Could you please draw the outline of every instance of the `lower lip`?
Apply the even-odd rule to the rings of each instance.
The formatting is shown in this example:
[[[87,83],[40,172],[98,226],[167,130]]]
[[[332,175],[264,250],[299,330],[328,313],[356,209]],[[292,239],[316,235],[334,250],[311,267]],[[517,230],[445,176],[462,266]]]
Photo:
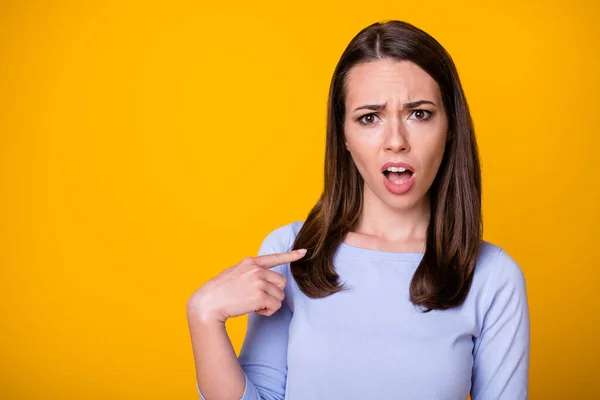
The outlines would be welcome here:
[[[412,186],[414,182],[415,178],[414,172],[408,180],[401,184],[395,184],[388,179],[383,173],[384,184],[388,190],[392,193],[397,194],[402,194],[407,192]]]

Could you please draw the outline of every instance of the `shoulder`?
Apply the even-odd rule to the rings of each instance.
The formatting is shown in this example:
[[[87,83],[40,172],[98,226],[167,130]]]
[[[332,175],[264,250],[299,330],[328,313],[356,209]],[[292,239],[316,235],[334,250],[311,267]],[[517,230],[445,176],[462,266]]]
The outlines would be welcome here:
[[[474,298],[481,312],[485,313],[494,303],[509,301],[525,304],[527,303],[526,286],[525,276],[521,267],[503,248],[499,246],[483,240],[475,269],[472,289]]]
[[[303,221],[295,221],[290,223],[277,227],[268,233],[262,242],[259,250],[258,255],[286,252],[291,250],[296,236],[304,223]]]
[[[263,240],[259,250],[258,255],[286,252],[292,250],[295,239],[298,233],[303,225],[304,221],[296,221],[277,227],[268,233]],[[286,277],[289,281],[292,277],[290,269],[290,263],[285,264],[278,265],[272,269],[272,270],[281,274]],[[294,291],[298,288],[293,285],[287,285],[285,289],[286,297],[286,303],[292,310],[293,308]]]
[[[508,254],[506,250],[499,246],[483,240],[477,262],[475,274],[480,274],[486,281],[493,280],[487,284],[494,284],[499,285],[507,283],[518,285],[524,285],[525,281],[524,274],[519,264]]]

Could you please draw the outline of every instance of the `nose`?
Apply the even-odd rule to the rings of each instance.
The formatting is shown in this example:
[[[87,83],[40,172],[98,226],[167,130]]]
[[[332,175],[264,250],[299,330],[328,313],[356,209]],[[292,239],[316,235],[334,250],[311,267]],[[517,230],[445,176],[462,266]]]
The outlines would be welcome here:
[[[396,117],[388,124],[387,129],[384,146],[385,146],[385,150],[393,151],[394,153],[399,152],[408,152],[410,149],[408,138],[408,133],[406,128],[399,119],[400,118]]]

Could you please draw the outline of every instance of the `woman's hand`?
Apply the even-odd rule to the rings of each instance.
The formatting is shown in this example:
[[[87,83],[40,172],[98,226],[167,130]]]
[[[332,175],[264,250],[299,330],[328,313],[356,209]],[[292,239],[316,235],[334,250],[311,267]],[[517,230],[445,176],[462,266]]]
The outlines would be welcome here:
[[[211,323],[225,323],[228,318],[244,315],[253,311],[265,316],[270,316],[279,309],[284,298],[284,288],[287,282],[285,277],[270,269],[279,265],[289,263],[303,257],[306,253],[306,249],[301,249],[283,253],[266,254],[261,256],[244,258],[240,263],[228,268],[199,288],[188,300],[187,304],[188,312],[197,313],[203,321]]]

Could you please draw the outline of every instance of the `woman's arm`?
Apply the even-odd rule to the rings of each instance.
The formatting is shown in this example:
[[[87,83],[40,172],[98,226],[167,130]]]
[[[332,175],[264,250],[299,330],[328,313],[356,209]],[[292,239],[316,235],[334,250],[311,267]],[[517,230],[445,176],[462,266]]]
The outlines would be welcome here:
[[[281,307],[270,316],[261,315],[255,312],[248,313],[247,333],[238,359],[223,324],[216,324],[206,320],[196,312],[188,315],[196,368],[198,394],[202,400],[236,400],[283,399],[285,395],[287,368],[288,329],[292,314],[287,301],[289,283],[284,290],[286,297],[281,303]],[[264,240],[257,255],[288,252],[292,246],[292,224],[273,230]],[[288,279],[289,263],[276,266],[271,269]]]
[[[246,384],[244,373],[239,363],[225,328],[225,324],[208,320],[192,307],[188,307],[187,314],[195,363],[198,392],[202,400],[238,400],[243,398]],[[203,389],[201,395],[199,387]]]
[[[491,283],[488,288],[488,308],[483,321],[483,326],[480,336],[476,339],[473,352],[474,359],[471,396],[473,400],[495,400],[499,399],[514,400],[524,400],[528,398],[528,380],[530,345],[530,323],[525,281],[522,271],[513,259],[501,249],[498,256],[498,262],[491,277]]]

